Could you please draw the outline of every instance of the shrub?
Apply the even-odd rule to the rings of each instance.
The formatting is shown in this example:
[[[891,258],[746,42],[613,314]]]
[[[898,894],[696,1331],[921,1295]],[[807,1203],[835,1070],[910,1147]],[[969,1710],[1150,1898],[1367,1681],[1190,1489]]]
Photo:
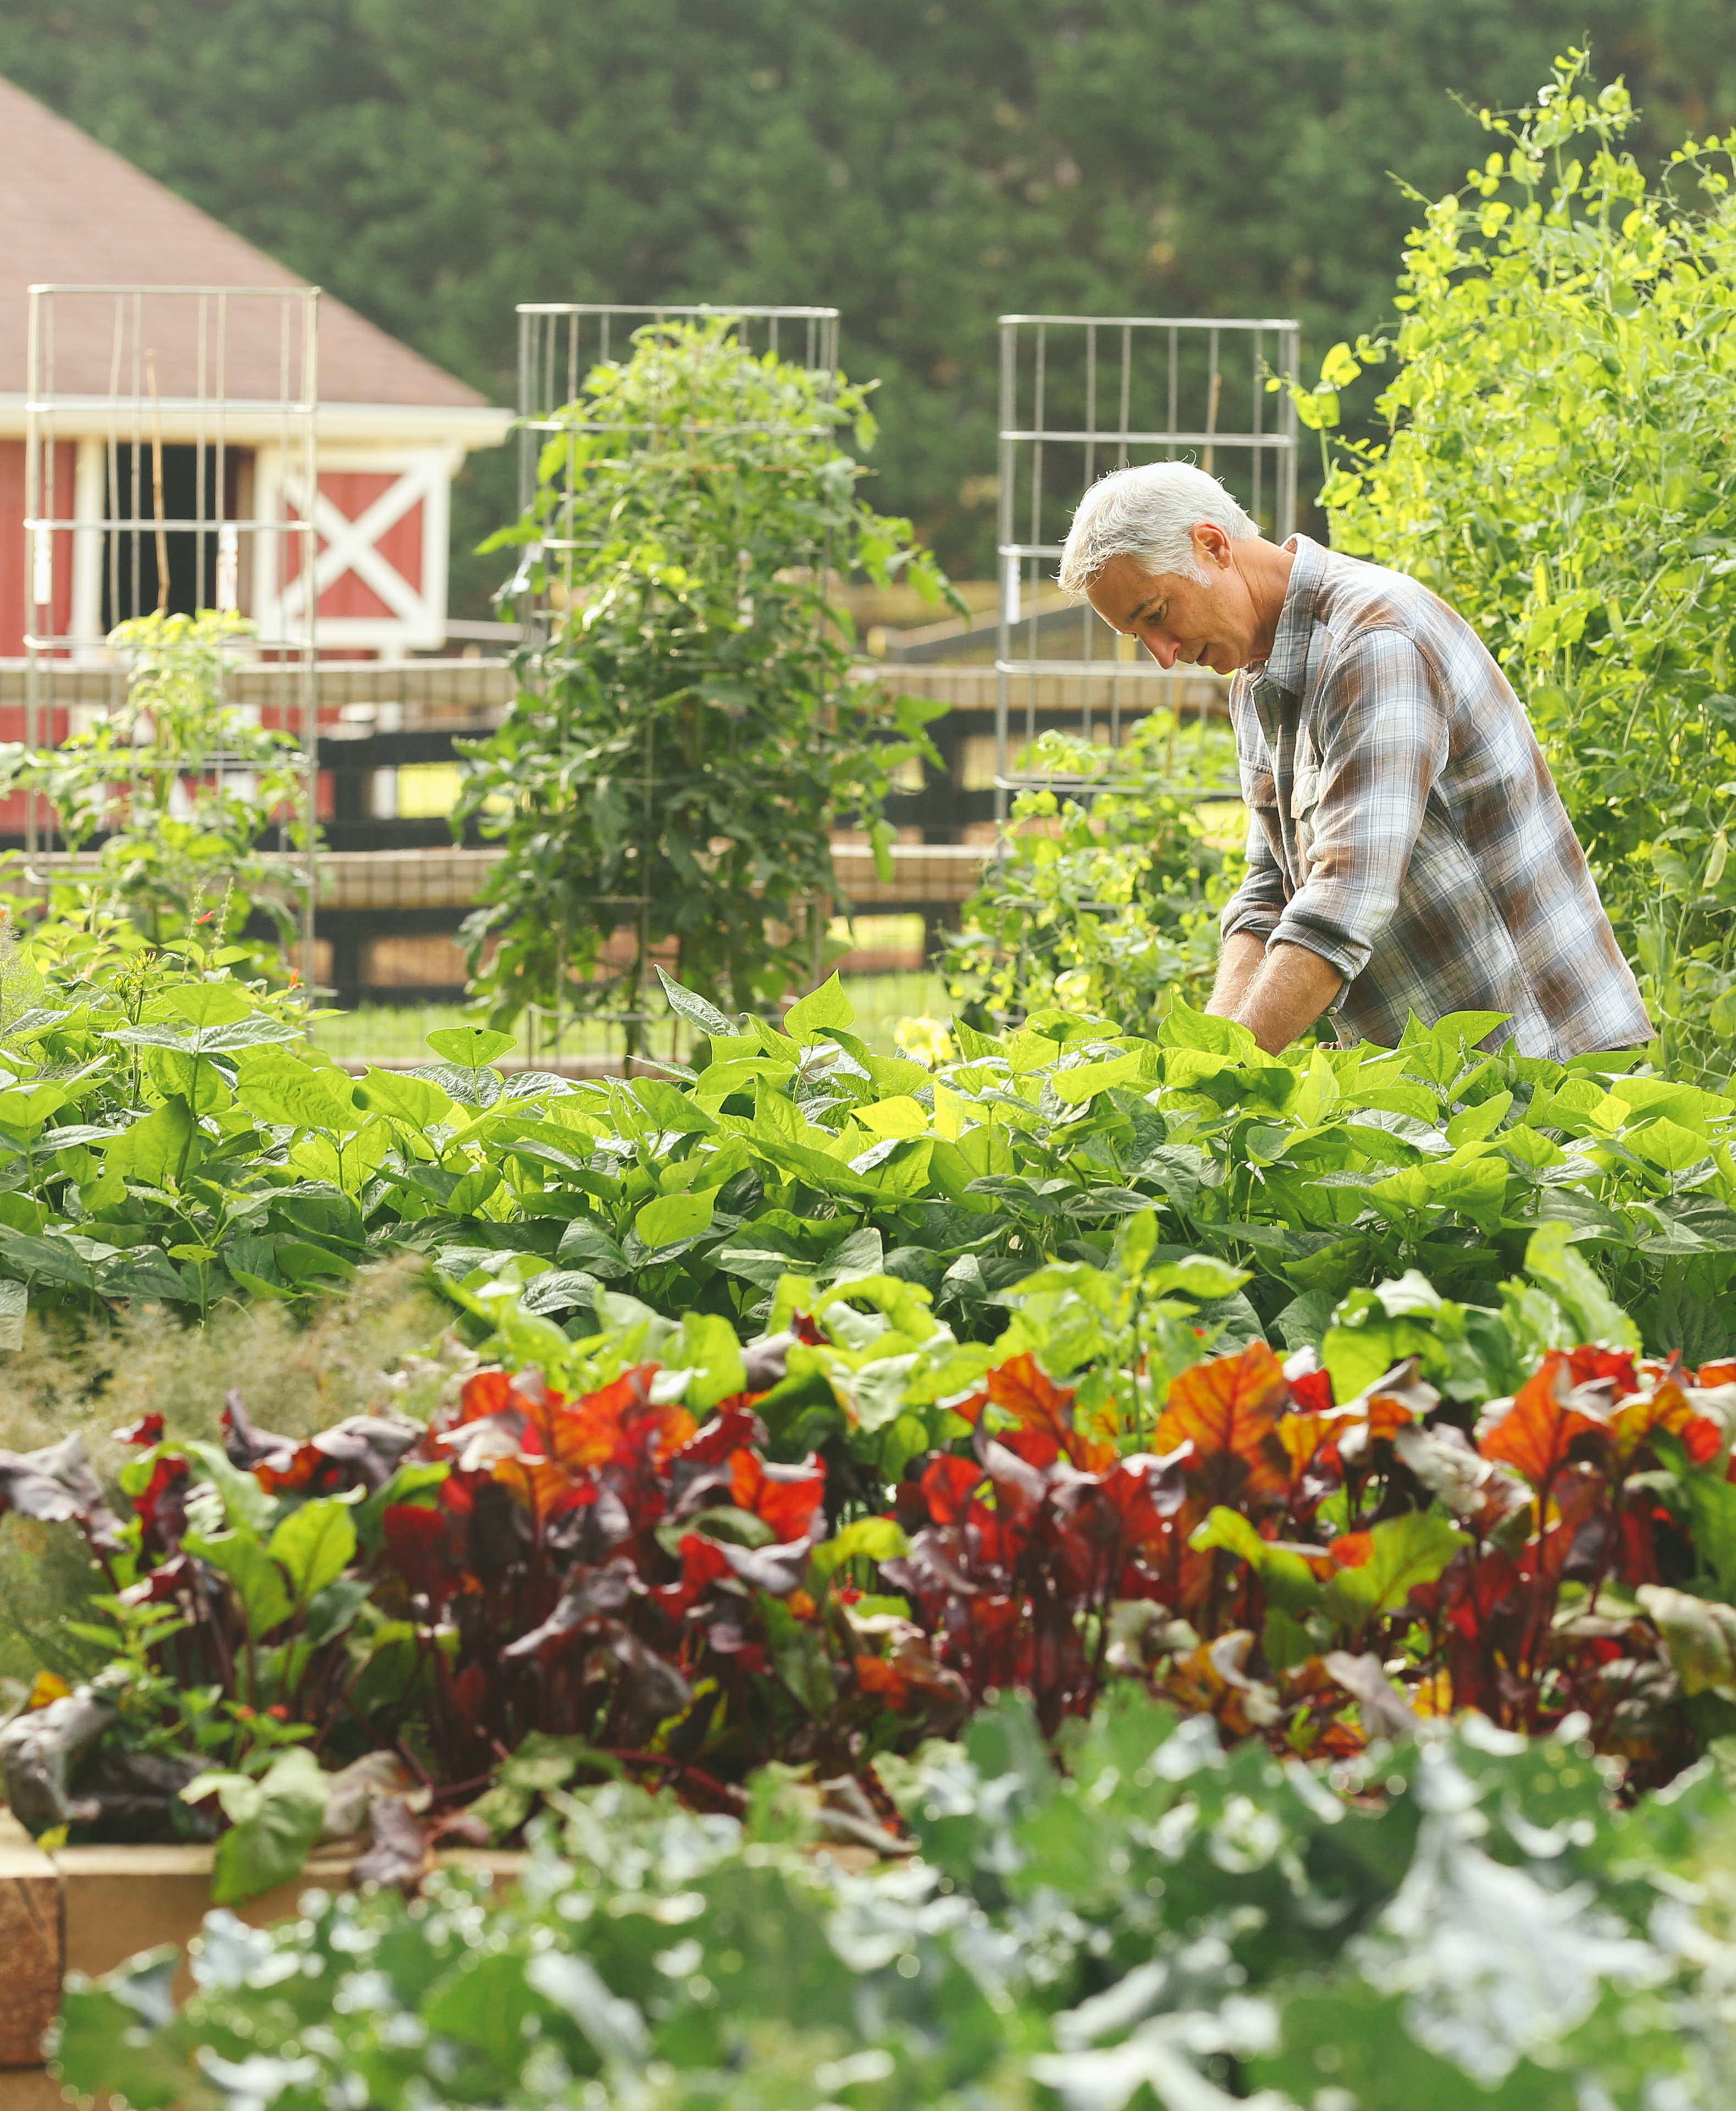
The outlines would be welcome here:
[[[1480,632],[1528,706],[1659,1030],[1653,1058],[1673,1074],[1722,1085],[1736,1014],[1736,869],[1728,863],[1727,788],[1736,759],[1736,710],[1728,665],[1736,603],[1727,440],[1736,411],[1736,335],[1732,330],[1733,225],[1727,177],[1715,166],[1730,142],[1688,143],[1671,158],[1673,181],[1697,183],[1705,202],[1691,205],[1667,182],[1652,184],[1619,143],[1634,117],[1619,83],[1590,93],[1584,53],[1570,52],[1534,105],[1511,117],[1481,113],[1497,145],[1462,190],[1431,205],[1405,253],[1396,339],[1335,348],[1302,414],[1324,431],[1338,420],[1338,389],[1390,354],[1397,370],[1379,400],[1388,438],[1341,443],[1322,494],[1336,547],[1408,570],[1447,598]]]
[[[506,1022],[529,1002],[622,1014],[632,1047],[644,1046],[639,1008],[654,950],[711,999],[761,1010],[812,970],[824,905],[835,891],[829,833],[839,822],[866,829],[879,850],[891,840],[881,805],[900,765],[935,754],[921,729],[939,707],[853,678],[851,652],[826,602],[829,579],[861,570],[882,586],[897,573],[938,599],[945,582],[905,522],[879,516],[856,494],[861,469],[837,443],[841,428],[872,444],[866,389],[745,348],[723,320],[640,329],[631,359],[594,368],[542,449],[539,490],[525,521],[495,540],[529,546],[517,586],[550,589],[557,598],[553,637],[523,668],[526,680],[498,734],[475,746],[454,828],[474,821],[506,850],[467,928],[475,987]],[[632,951],[625,969],[606,965],[602,951],[617,928],[629,927]]]
[[[1713,2111],[1727,2100],[1730,1794],[1716,1771],[1618,1815],[1593,1761],[1572,1734],[1529,1745],[1470,1721],[1343,1764],[1327,1782],[1248,1746],[1225,1755],[1211,1730],[1127,1693],[1070,1739],[1057,1773],[1025,1709],[1006,1700],[907,1767],[883,1763],[919,1858],[850,1875],[819,1845],[834,1829],[816,1783],[777,1772],[754,1781],[748,1820],[693,1815],[616,1785],[569,1797],[515,1892],[497,1898],[480,1879],[439,1878],[428,1901],[311,1894],[299,1918],[265,1932],[214,1914],[194,1950],[195,1994],[177,2016],[168,1990],[175,1952],[159,1952],[67,1997],[57,2052],[59,2076],[79,2092],[116,2091],[136,2107],[390,2105],[420,2099],[529,2105],[596,2101],[635,2107],[943,2111],[1115,2111],[1143,2102],[1208,2111],[1238,2101],[1381,2111],[1466,2111],[1466,2106]]]

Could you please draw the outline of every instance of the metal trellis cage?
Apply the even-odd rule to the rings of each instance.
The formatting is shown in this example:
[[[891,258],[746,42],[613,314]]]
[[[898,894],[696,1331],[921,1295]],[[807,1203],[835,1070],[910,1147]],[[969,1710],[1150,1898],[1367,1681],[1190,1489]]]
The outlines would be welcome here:
[[[1012,795],[1044,786],[1084,799],[1125,783],[1113,760],[1134,724],[1154,709],[1194,710],[1202,720],[1224,711],[1228,679],[1192,666],[1165,671],[1105,624],[1087,604],[1072,604],[1052,582],[1074,508],[1093,481],[1109,470],[1156,461],[1189,459],[1223,480],[1265,533],[1280,543],[1295,530],[1297,423],[1288,389],[1268,390],[1271,376],[1292,382],[1299,369],[1299,325],[1293,320],[1011,315],[1002,316],[998,557],[1000,590],[996,719],[996,818],[1004,829]],[[1102,774],[1032,774],[1023,762],[1039,731],[1066,729],[1109,751]]]
[[[540,459],[549,438],[560,434],[610,432],[630,446],[650,428],[572,420],[560,414],[579,399],[586,377],[598,365],[631,358],[635,331],[668,323],[722,321],[749,350],[792,360],[821,378],[826,398],[837,383],[839,311],[821,306],[521,302],[516,311],[519,320],[519,497],[520,516],[528,513],[538,494]],[[573,505],[577,487],[569,468],[561,503],[532,554],[540,561],[543,587],[518,595],[517,615],[528,670],[550,638],[556,607],[570,607],[587,546],[573,534]],[[639,892],[603,899],[635,937],[635,975],[630,1006],[608,1012],[607,1024],[625,1031],[625,1068],[633,1070],[634,1044],[665,1012],[645,1008],[644,977],[649,969],[652,901],[648,860]],[[574,1020],[558,1000],[553,1006],[527,1006],[527,1056],[559,1060]],[[816,982],[829,913],[829,901],[821,898],[811,905]],[[648,727],[640,789],[648,817],[655,804],[657,780]],[[815,438],[836,437],[830,423],[811,429]],[[821,548],[814,557],[822,573],[828,568],[829,552]],[[570,951],[563,932],[560,951],[563,961]]]
[[[117,624],[152,613],[234,615],[248,626],[215,646],[220,701],[246,723],[294,733],[302,755],[296,813],[270,828],[295,876],[300,974],[311,992],[315,981],[317,789],[317,453],[318,288],[35,284],[30,288],[26,418],[26,746],[50,750],[121,709],[129,694],[129,667],[106,641]],[[25,810],[27,877],[46,892],[57,874],[74,877],[96,860],[67,855],[59,819],[40,790],[30,792]],[[249,782],[258,758],[221,748],[201,751],[196,775],[205,786]],[[175,777],[170,806],[192,788]]]

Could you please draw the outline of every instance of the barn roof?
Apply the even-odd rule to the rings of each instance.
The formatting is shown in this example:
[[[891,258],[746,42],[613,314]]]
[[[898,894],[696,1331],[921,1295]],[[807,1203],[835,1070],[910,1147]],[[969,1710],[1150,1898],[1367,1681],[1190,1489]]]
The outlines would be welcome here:
[[[12,84],[0,78],[0,395],[23,395],[28,379],[29,287],[33,284],[295,288],[307,283]],[[318,394],[321,403],[404,406],[461,413],[484,406],[484,397],[327,294],[319,301]],[[271,400],[284,393],[278,301],[231,303],[225,395],[230,399]],[[86,326],[83,305],[79,327],[62,320],[57,335],[55,389],[98,395],[109,390],[111,329],[99,314]],[[152,326],[158,383],[166,398],[194,393],[194,304],[157,301]]]

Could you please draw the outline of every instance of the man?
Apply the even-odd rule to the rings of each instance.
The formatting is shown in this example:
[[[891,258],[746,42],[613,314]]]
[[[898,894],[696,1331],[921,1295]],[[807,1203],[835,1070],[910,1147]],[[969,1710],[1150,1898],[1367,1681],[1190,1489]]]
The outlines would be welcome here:
[[[1516,695],[1470,626],[1418,583],[1392,570],[1329,552],[1301,534],[1273,545],[1214,478],[1187,464],[1167,463],[1116,471],[1093,485],[1077,509],[1063,553],[1059,580],[1168,669],[1180,662],[1236,675],[1229,699],[1249,824],[1247,875],[1223,912],[1221,951],[1210,1010],[1246,1024],[1263,1049],[1275,1054],[1329,1012],[1340,1042],[1397,1045],[1413,1012],[1427,1024],[1452,1011],[1495,1011],[1509,1018],[1485,1042],[1553,1059],[1643,1044],[1652,1030],[1542,753]]]

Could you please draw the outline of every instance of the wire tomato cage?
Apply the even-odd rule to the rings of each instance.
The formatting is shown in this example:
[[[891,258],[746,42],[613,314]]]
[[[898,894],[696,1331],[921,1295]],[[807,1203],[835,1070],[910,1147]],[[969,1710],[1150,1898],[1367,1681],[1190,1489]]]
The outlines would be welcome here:
[[[1134,726],[1155,709],[1193,710],[1201,726],[1226,710],[1227,680],[1192,666],[1163,670],[1084,605],[1063,597],[1052,579],[1075,507],[1100,474],[1143,463],[1188,459],[1220,479],[1266,534],[1281,543],[1295,531],[1297,421],[1287,386],[1299,373],[1299,324],[1289,320],[1123,317],[1008,314],[1001,318],[998,549],[999,614],[996,665],[996,819],[1004,833],[1011,799],[1023,791],[1051,788],[1084,801],[1105,790],[1135,788],[1116,760]],[[1033,770],[1029,755],[1042,730],[1067,731],[1106,751],[1104,769],[1092,774]],[[1177,786],[1139,779],[1137,788],[1192,798],[1236,796],[1235,789]]]
[[[599,435],[627,449],[651,444],[659,428],[616,417],[586,415],[585,379],[598,365],[632,358],[636,332],[670,324],[716,322],[748,350],[797,363],[818,379],[820,401],[830,401],[838,379],[839,310],[825,306],[585,303],[519,303],[519,505],[522,520],[552,480],[557,495],[536,542],[527,547],[514,583],[525,678],[534,683],[539,654],[552,638],[560,613],[578,605],[590,541],[575,533],[575,512],[584,469],[551,444],[562,436]],[[651,1026],[665,1019],[666,1008],[646,1006],[646,981],[652,961],[650,860],[641,859],[642,884],[639,892],[593,898],[620,915],[619,929],[633,933],[632,990],[627,1006],[609,1010],[606,1021],[626,1036],[624,1065],[629,1074]],[[565,975],[557,975],[555,1005],[526,1006],[528,1055],[558,1060],[575,1019],[560,999]],[[649,723],[635,789],[649,839],[659,785]],[[814,981],[819,981],[830,900],[811,902]],[[837,429],[829,422],[797,430],[807,437],[835,443]],[[716,438],[773,429],[745,424],[707,429]],[[829,552],[820,547],[812,560],[825,573]],[[563,964],[570,951],[564,932],[558,949]]]

